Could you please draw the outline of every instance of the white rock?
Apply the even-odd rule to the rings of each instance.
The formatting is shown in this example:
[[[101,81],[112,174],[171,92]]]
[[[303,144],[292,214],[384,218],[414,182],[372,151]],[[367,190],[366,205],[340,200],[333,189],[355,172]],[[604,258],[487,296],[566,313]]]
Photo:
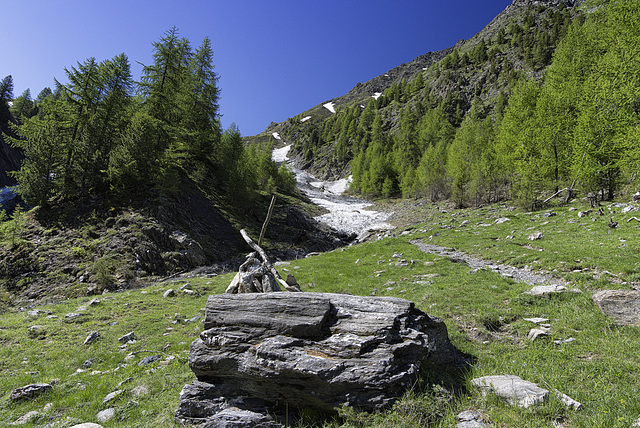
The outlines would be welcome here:
[[[107,422],[114,418],[115,414],[115,409],[113,408],[109,408],[99,412],[96,416],[97,420],[102,423]]]

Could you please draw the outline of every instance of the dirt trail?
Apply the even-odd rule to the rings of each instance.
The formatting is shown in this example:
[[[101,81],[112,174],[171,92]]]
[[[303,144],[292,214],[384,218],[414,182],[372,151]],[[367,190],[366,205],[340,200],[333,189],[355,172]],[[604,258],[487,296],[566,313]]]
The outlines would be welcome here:
[[[533,286],[545,284],[554,284],[561,285],[566,284],[564,280],[549,274],[532,273],[529,269],[524,269],[481,259],[453,249],[431,244],[424,243],[421,239],[409,241],[419,248],[423,252],[447,257],[456,262],[462,262],[467,264],[470,268],[476,270],[486,268],[500,274],[505,277],[514,279],[515,281],[527,283]]]

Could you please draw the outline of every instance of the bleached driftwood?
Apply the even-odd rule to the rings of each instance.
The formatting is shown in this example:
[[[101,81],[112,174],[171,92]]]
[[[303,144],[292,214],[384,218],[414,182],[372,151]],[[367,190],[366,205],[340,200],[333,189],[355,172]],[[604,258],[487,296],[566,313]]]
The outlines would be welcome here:
[[[255,252],[249,254],[246,261],[240,266],[239,271],[234,278],[227,289],[226,293],[234,294],[241,293],[261,293],[282,291],[281,286],[287,291],[296,292],[302,291],[295,281],[287,281],[283,280],[268,258],[266,252],[249,237],[246,231],[243,228],[240,232],[243,238],[247,243]],[[256,257],[258,254],[261,259],[261,261]]]

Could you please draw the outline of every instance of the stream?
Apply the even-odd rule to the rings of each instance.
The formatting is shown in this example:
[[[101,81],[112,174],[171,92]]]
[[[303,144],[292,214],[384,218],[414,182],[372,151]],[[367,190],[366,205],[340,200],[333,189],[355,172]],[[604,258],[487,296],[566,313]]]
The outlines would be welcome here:
[[[277,163],[285,162],[288,168],[295,174],[298,188],[314,203],[326,209],[328,213],[315,217],[315,219],[343,233],[359,235],[372,230],[387,230],[395,228],[386,221],[392,214],[366,209],[374,204],[368,201],[343,194],[348,188],[350,179],[342,179],[334,181],[322,181],[305,171],[298,169],[287,156],[291,146],[289,145],[273,151],[272,158]]]

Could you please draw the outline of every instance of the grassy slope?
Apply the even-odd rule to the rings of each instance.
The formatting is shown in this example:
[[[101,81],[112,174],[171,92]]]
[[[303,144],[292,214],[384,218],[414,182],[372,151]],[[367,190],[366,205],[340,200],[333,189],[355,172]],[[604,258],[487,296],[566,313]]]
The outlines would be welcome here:
[[[465,379],[492,374],[514,374],[549,389],[557,389],[584,404],[584,409],[576,413],[555,401],[527,410],[513,408],[493,397],[484,398],[475,388],[453,396],[443,388],[419,388],[408,394],[390,411],[371,416],[345,412],[344,426],[422,426],[430,421],[436,426],[454,426],[457,412],[476,408],[495,426],[524,427],[549,427],[554,419],[569,427],[629,427],[640,414],[637,382],[640,365],[639,327],[617,327],[597,309],[590,295],[601,288],[630,288],[640,276],[639,222],[626,222],[634,213],[622,215],[617,207],[603,207],[607,216],[592,215],[583,219],[566,207],[555,209],[557,216],[543,217],[544,212],[525,213],[498,206],[451,212],[431,205],[415,206],[404,211],[425,222],[398,236],[330,252],[279,267],[281,273],[292,272],[306,291],[398,296],[415,301],[419,308],[446,321],[453,344],[476,359]],[[89,302],[87,298],[41,307],[59,318],[31,317],[24,312],[0,314],[0,425],[9,424],[32,409],[42,411],[33,427],[69,416],[76,421],[95,421],[96,412],[113,405],[118,415],[104,427],[172,426],[181,387],[193,378],[186,362],[189,344],[200,332],[206,295],[223,292],[232,276],[227,275],[156,284],[145,289],[102,295],[99,304],[86,310],[85,322],[69,324],[62,321],[64,315]],[[568,280],[583,293],[536,298],[521,294],[530,287],[484,269],[471,273],[466,265],[420,251],[409,241],[419,238],[498,261],[552,271]],[[53,391],[27,403],[9,403],[8,394],[15,388],[34,382],[47,382],[59,379]],[[551,335],[532,342],[526,338],[532,324],[522,318],[543,317],[550,319]],[[188,281],[197,294],[165,298],[161,295],[168,287],[176,288]],[[177,357],[166,365],[137,366],[143,357],[157,354]],[[133,330],[139,340],[122,350],[117,338]],[[101,405],[105,395],[121,388],[124,392],[111,405]],[[44,326],[45,338],[30,338],[28,328],[36,324]],[[81,344],[90,331],[99,330],[102,337],[92,345]],[[173,324],[177,312],[185,319],[200,315],[198,322]],[[150,390],[148,395],[132,396],[129,391],[142,384]],[[95,364],[83,373],[75,373],[88,358]],[[545,239],[530,242],[529,233],[544,232]],[[573,337],[576,341],[558,346],[552,340]],[[616,231],[607,226],[610,215],[620,223]],[[497,226],[494,219],[507,216],[512,220]],[[131,376],[133,380],[119,388],[118,383]],[[45,403],[54,403],[49,412],[42,412]],[[125,363],[128,353],[142,351]],[[469,220],[467,227],[457,227],[463,220]],[[409,266],[395,265],[404,258]],[[94,369],[108,374],[91,374]],[[436,381],[432,376],[424,384]]]

